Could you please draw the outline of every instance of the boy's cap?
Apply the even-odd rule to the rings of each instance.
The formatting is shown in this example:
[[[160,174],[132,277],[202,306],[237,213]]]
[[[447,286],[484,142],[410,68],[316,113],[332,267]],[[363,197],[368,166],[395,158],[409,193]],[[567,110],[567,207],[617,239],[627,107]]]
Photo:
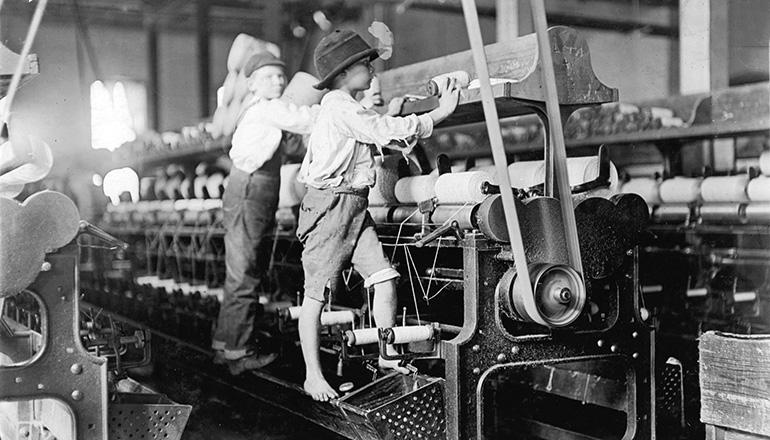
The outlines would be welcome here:
[[[319,90],[328,88],[335,77],[344,70],[364,58],[374,59],[378,57],[378,51],[370,46],[356,33],[350,30],[342,30],[338,29],[324,37],[319,43],[314,52],[314,60],[316,69],[322,80],[313,87]]]
[[[272,65],[275,66],[285,67],[285,63],[279,58],[269,52],[261,52],[252,56],[246,63],[243,70],[246,77],[248,77],[259,68]]]

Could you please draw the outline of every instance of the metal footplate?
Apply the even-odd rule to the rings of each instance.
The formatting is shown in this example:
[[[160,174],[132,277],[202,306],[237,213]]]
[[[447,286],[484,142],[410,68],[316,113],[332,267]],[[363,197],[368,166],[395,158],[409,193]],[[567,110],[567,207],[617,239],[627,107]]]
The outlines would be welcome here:
[[[362,388],[339,399],[337,404],[347,420],[358,427],[360,439],[406,439],[412,440],[417,439],[446,439],[444,395],[444,379],[421,375],[405,375],[394,373],[381,378]]]

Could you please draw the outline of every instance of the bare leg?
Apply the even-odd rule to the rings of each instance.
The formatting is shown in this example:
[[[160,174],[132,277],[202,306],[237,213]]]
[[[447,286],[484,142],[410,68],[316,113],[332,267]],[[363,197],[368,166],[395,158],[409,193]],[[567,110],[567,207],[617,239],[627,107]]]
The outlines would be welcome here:
[[[319,349],[320,345],[319,337],[320,319],[324,304],[314,299],[304,298],[302,308],[299,320],[299,331],[301,346],[306,367],[306,378],[303,386],[305,391],[312,396],[313,399],[319,401],[326,401],[338,397],[337,393],[328,383],[325,379],[321,370]]]
[[[386,328],[395,326],[395,321],[397,302],[395,284],[393,280],[389,280],[374,285],[374,299],[372,312],[378,328]],[[392,369],[404,374],[408,374],[409,370],[398,365],[399,361],[380,358],[378,362],[380,367],[384,369]],[[398,354],[392,344],[387,346],[388,354]]]

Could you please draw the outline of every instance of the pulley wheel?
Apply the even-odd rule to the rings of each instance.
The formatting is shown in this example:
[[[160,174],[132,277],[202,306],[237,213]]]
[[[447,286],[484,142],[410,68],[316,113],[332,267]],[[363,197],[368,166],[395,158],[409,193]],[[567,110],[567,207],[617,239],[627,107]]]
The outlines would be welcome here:
[[[585,287],[578,273],[568,266],[557,264],[531,264],[529,268],[531,281],[533,285],[532,295],[527,293],[519,278],[515,276],[515,269],[511,267],[501,279],[497,289],[498,299],[509,316],[520,321],[531,322],[550,327],[561,327],[569,325],[579,317],[585,304],[586,298],[586,292]]]

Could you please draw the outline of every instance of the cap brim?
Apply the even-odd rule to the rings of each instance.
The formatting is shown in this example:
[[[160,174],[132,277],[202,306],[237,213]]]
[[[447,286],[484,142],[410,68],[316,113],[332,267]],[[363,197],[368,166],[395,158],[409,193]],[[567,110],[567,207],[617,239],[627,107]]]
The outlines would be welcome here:
[[[321,81],[313,86],[316,90],[323,90],[328,88],[331,84],[334,78],[340,73],[363,58],[369,57],[370,61],[379,57],[378,49],[371,48],[350,56],[344,60],[321,80]]]
[[[279,59],[279,60],[270,61],[263,64],[253,69],[248,73],[246,73],[246,69],[244,69],[244,73],[247,78],[257,70],[264,67],[271,66],[277,66],[285,68],[286,66],[285,62]]]

